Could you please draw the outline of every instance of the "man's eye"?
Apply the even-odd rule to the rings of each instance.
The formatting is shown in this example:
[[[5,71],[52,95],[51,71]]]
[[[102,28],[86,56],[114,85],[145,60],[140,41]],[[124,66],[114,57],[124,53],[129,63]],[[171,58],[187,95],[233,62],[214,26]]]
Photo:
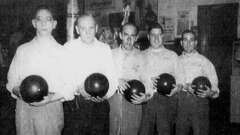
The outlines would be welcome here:
[[[53,21],[53,18],[48,17],[50,18],[41,18],[37,17],[36,20],[39,21],[49,21],[47,22]]]

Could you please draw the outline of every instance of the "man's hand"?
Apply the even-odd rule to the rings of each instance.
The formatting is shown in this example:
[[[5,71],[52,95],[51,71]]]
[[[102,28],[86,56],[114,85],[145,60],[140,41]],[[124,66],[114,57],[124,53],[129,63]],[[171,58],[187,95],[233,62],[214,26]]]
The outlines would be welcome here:
[[[157,86],[157,79],[160,79],[160,77],[158,76],[154,77],[151,77],[152,85],[153,83],[153,88],[151,89],[158,89],[156,88]]]
[[[83,83],[82,85],[80,85],[77,89],[75,94],[78,95],[82,95],[85,99],[86,100],[90,100],[94,102],[101,102],[105,100],[105,99],[102,98],[97,96],[98,97],[94,97],[87,93],[84,88],[84,87]]]
[[[198,89],[198,92],[197,90],[196,94],[198,97],[205,98],[212,97],[214,93],[214,91],[213,91],[207,86],[206,85],[206,90]]]
[[[28,103],[32,106],[39,107],[39,106],[43,106],[52,102],[52,100],[51,100],[54,95],[55,94],[51,93],[46,96],[44,96],[44,99],[42,101],[38,102]]]
[[[140,93],[140,96],[135,94],[130,97],[134,98],[130,101],[134,104],[140,104],[144,102],[147,102],[151,97],[151,95],[149,94]]]
[[[178,92],[182,90],[183,86],[184,85],[178,84],[177,85],[173,85],[174,88],[171,90],[170,94],[165,95],[169,97],[170,97],[177,93]]]
[[[12,91],[14,95],[16,95],[19,99],[23,99],[21,97],[20,91],[20,88],[18,87],[14,87]]]
[[[90,96],[84,99],[88,100],[92,100],[91,101],[99,103],[99,102],[103,102],[105,99],[102,98],[97,96],[97,97]]]
[[[125,90],[130,87],[127,81],[128,80],[123,79],[119,79],[119,84],[118,89],[121,94],[123,94],[124,90]]]
[[[85,96],[90,96],[87,93],[83,93],[86,92],[84,91],[84,84],[83,83],[80,85],[78,85],[76,91],[75,91],[75,95],[83,95],[85,97]],[[84,92],[83,91],[84,91]],[[85,95],[86,94],[86,95]]]
[[[193,87],[195,86],[190,83],[186,83],[183,87],[183,90],[189,92],[190,94],[194,94],[194,90]]]

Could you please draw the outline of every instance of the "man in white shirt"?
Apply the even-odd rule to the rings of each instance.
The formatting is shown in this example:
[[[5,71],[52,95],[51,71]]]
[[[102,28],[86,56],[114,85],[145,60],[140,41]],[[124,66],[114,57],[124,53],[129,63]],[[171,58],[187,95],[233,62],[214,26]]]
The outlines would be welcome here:
[[[141,53],[138,49],[134,48],[134,44],[137,38],[137,30],[136,26],[130,23],[126,23],[128,24],[123,25],[122,30],[120,36],[122,43],[118,48],[112,50],[116,69],[118,74],[119,87],[119,91],[109,100],[110,106],[110,135],[137,135],[139,128],[141,119],[142,109],[142,105],[139,103],[142,103],[145,96],[143,92],[141,96],[133,95],[134,98],[130,104],[123,96],[123,92],[129,85],[127,81],[135,79],[142,81],[140,77],[141,75],[143,64],[143,59]]]
[[[209,103],[208,98],[216,98],[219,96],[218,79],[214,65],[204,56],[198,53],[196,49],[197,43],[196,37],[194,32],[189,30],[183,31],[182,37],[181,44],[184,50],[180,58],[180,62],[182,63],[185,75],[184,90],[180,93],[179,97],[177,122],[176,123],[176,135],[185,135],[189,134],[190,127],[192,127],[194,135],[208,135],[209,129]],[[191,84],[194,79],[199,76],[204,76],[208,78],[211,83],[211,90],[208,86],[206,91],[202,90],[193,94],[193,90]]]
[[[62,128],[64,123],[63,118],[63,109],[61,100],[67,99],[71,99],[68,89],[63,77],[64,69],[64,65],[60,63],[65,59],[61,56],[65,56],[65,52],[60,44],[58,44],[52,35],[52,31],[56,26],[57,22],[54,18],[54,14],[50,8],[46,6],[41,6],[37,8],[34,18],[31,22],[36,30],[36,36],[31,41],[19,46],[14,57],[11,63],[8,75],[7,89],[11,92],[12,96],[17,99],[16,108],[16,129],[17,135],[61,135]],[[38,75],[44,78],[48,84],[49,93],[55,93],[44,97],[44,100],[39,102],[27,103],[22,100],[21,97],[19,88],[23,79],[30,75]]]
[[[73,74],[73,76],[67,76],[70,78],[69,81],[75,88],[78,94],[73,101],[66,102],[66,106],[64,111],[65,113],[65,125],[63,133],[65,135],[79,134],[84,135],[105,135],[109,133],[109,104],[107,100],[104,100],[112,96],[115,92],[117,88],[117,78],[112,57],[110,46],[99,41],[95,37],[97,30],[97,25],[92,15],[84,14],[77,19],[76,30],[79,35],[80,35],[77,39],[70,41],[65,44],[65,47],[69,53],[72,62],[69,67],[69,69]],[[109,82],[109,90],[103,98],[90,96],[84,89],[84,82],[87,77],[93,73],[100,73],[104,74],[107,78]],[[72,110],[67,108],[75,108]]]
[[[147,85],[147,93],[151,96],[147,98],[148,102],[143,105],[143,110],[141,126],[139,132],[140,135],[145,135],[154,134],[156,131],[158,135],[170,135],[174,121],[174,117],[176,113],[177,97],[175,93],[181,89],[180,85],[183,81],[181,67],[179,63],[178,57],[176,53],[172,51],[165,48],[163,44],[163,30],[160,24],[156,23],[149,28],[149,32],[148,36],[150,43],[150,48],[144,51],[144,57],[145,61],[144,68],[144,72],[142,73],[142,77],[145,81]],[[174,76],[176,80],[176,85],[169,95],[162,95],[156,92],[156,84],[158,76],[163,73],[168,73]],[[156,129],[154,128],[156,124]]]

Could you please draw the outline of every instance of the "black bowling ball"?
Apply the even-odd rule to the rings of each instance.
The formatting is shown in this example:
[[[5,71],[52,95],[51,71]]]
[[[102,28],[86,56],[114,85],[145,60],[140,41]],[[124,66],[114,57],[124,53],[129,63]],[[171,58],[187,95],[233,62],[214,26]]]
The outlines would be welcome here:
[[[84,83],[85,91],[89,94],[94,97],[104,97],[108,91],[109,87],[109,82],[106,76],[100,73],[94,73],[90,75],[86,78],[86,79]]]
[[[211,83],[208,78],[203,76],[198,76],[200,77],[196,77],[192,82],[193,87],[192,85],[192,87],[194,91],[195,95],[199,90],[199,89],[203,90],[207,90],[206,86],[210,88],[211,88]]]
[[[145,93],[145,87],[143,83],[138,80],[131,80],[129,81],[128,82],[128,83],[130,87],[129,87],[125,90],[124,91],[124,96],[127,101],[131,103],[132,97],[132,95],[139,95],[140,97],[140,93]]]
[[[160,95],[165,95],[170,94],[172,89],[173,89],[175,84],[176,84],[176,80],[175,79],[172,75],[167,73],[162,73],[164,74],[159,75],[159,79],[157,79],[157,89],[158,93],[162,94]]]
[[[22,81],[22,82],[20,86],[20,93],[23,100],[28,103],[37,102],[39,102],[43,100],[45,95],[46,97],[48,94],[48,85],[45,79],[40,76],[36,75],[31,75],[27,77]]]

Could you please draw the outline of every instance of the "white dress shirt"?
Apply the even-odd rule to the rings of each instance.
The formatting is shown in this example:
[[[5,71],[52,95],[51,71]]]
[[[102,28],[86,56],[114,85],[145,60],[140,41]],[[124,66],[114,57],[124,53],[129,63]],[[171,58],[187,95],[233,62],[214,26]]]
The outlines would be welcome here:
[[[73,98],[71,93],[69,90],[70,85],[66,84],[67,82],[63,76],[63,74],[67,72],[66,66],[64,62],[65,62],[65,58],[66,54],[61,45],[57,43],[55,39],[52,37],[48,38],[44,38],[36,37],[34,39],[18,47],[18,48],[10,66],[8,74],[8,78],[7,89],[12,93],[13,88],[15,87],[19,87],[20,86],[23,79],[30,75],[38,75],[42,77],[46,80],[48,84],[49,92],[57,93],[59,94],[66,99],[70,99]],[[16,98],[16,96],[12,94],[12,96]]]
[[[151,80],[152,77],[156,77],[164,73],[168,73],[174,76],[177,84],[181,84],[185,81],[182,80],[184,80],[182,67],[179,61],[177,54],[174,52],[165,48],[166,47],[161,47],[156,49],[150,48],[143,52],[145,62],[144,66],[144,72],[142,72],[142,75],[144,79],[147,83],[147,93],[148,93],[152,96],[156,91],[157,90],[153,89],[153,84]]]
[[[129,80],[135,79],[139,80],[141,79],[140,76],[143,64],[143,61],[142,56],[140,51],[136,49],[128,51],[129,50],[125,50],[120,47],[119,48],[113,49],[112,52],[115,64],[116,69],[118,74],[118,79],[122,79]]]
[[[75,90],[79,88],[80,87],[82,88],[84,84],[85,79],[91,74],[94,73],[100,73],[104,74],[107,78],[109,82],[109,89],[107,93],[103,98],[106,99],[112,96],[115,92],[117,88],[117,77],[116,72],[114,68],[114,64],[110,47],[108,45],[101,42],[94,38],[94,42],[90,45],[83,42],[82,41],[80,37],[77,39],[73,40],[66,43],[65,46],[70,55],[71,66],[70,70],[71,70],[73,76],[68,76],[71,78],[70,82],[75,88]],[[85,91],[84,89],[80,89],[80,93]]]
[[[180,57],[180,61],[182,64],[184,68],[185,78],[185,83],[190,83],[194,80],[193,79],[199,76],[203,76],[207,77],[210,81],[212,86],[212,90],[215,91],[216,91],[216,93],[213,97],[215,98],[219,96],[218,79],[214,65],[204,56],[198,53],[198,52],[195,52],[191,53],[183,53]]]

